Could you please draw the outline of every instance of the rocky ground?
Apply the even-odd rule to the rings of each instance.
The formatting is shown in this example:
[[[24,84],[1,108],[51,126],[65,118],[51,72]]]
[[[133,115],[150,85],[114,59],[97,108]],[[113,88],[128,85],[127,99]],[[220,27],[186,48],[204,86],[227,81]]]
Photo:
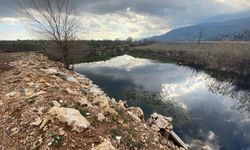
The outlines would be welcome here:
[[[36,150],[51,149],[108,150],[113,150],[117,149],[124,150],[128,149],[137,150],[178,150],[187,149],[185,145],[182,147],[174,140],[168,138],[173,127],[171,123],[172,118],[162,116],[158,114],[154,113],[147,123],[144,119],[143,112],[140,108],[134,107],[127,107],[126,103],[109,97],[99,88],[83,75],[64,69],[61,63],[49,60],[41,54],[30,52],[26,53],[0,54],[0,81],[1,85],[0,92],[0,134],[1,138],[0,143],[0,149],[4,150],[25,149],[32,149]]]

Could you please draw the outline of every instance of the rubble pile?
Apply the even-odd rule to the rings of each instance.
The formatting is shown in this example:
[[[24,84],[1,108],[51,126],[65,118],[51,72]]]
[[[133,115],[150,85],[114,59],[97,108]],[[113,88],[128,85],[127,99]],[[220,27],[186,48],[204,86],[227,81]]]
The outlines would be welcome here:
[[[47,149],[67,149],[90,150],[113,150],[118,149],[122,150],[131,149],[158,149],[156,150],[187,149],[164,137],[159,131],[165,130],[168,131],[172,130],[171,119],[163,116],[157,116],[153,114],[151,122],[147,124],[144,119],[143,111],[137,107],[127,107],[126,103],[120,100],[119,101],[109,97],[96,85],[84,76],[74,72],[63,68],[63,64],[56,62],[50,60],[42,54],[29,52],[31,53],[23,53],[23,58],[8,63],[8,70],[1,70],[0,75],[1,88],[0,89],[0,134],[1,138],[0,143],[0,149],[4,150],[11,149]]]

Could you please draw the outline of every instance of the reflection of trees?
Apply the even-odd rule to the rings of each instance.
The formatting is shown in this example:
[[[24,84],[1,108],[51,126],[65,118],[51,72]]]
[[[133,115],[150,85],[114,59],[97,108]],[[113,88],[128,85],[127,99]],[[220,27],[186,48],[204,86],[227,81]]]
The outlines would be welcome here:
[[[149,118],[149,115],[155,112],[168,116],[173,117],[173,123],[175,127],[177,127],[184,123],[186,120],[187,122],[188,117],[183,108],[178,105],[179,104],[173,101],[162,101],[162,98],[159,92],[145,91],[138,91],[130,90],[124,95],[124,99],[126,99],[129,105],[134,106],[140,106],[144,111],[146,119],[147,118]]]
[[[250,89],[249,78],[247,81],[246,77],[234,76],[236,75],[214,72],[205,72],[211,76],[207,76],[204,78],[204,82],[205,84],[212,93],[219,94],[226,96],[228,96],[236,100],[238,100],[236,103],[238,104],[237,109],[240,111],[246,111],[250,112]]]

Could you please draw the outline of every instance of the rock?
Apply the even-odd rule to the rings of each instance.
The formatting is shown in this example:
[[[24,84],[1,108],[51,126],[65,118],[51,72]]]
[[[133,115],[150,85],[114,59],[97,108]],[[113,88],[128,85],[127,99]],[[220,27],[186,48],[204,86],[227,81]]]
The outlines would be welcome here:
[[[117,121],[121,126],[124,122],[123,120],[119,118]]]
[[[91,87],[89,92],[97,95],[102,95],[103,94],[103,90],[102,92],[98,87],[94,86],[92,87]]]
[[[33,87],[34,86],[34,82],[31,82],[27,83],[28,86]]]
[[[101,113],[98,113],[97,119],[99,120],[97,121],[101,121],[105,120],[105,116]]]
[[[99,99],[99,106],[101,109],[102,113],[105,113],[103,114],[108,113],[109,113],[117,115],[118,113],[112,108],[110,108],[109,103],[109,101],[103,96],[104,97],[100,96]]]
[[[118,144],[120,144],[121,140],[122,137],[120,136],[116,136],[116,141],[117,139]]]
[[[19,128],[15,127],[11,129],[11,133],[12,132],[10,136],[11,136],[18,133],[19,132]]]
[[[67,88],[66,91],[70,94],[74,95],[78,95],[80,94],[76,91],[74,91],[69,88]]]
[[[78,110],[72,108],[58,107],[55,106],[49,110],[48,114],[43,121],[43,122],[41,126],[42,127],[50,120],[54,120],[54,118],[57,118],[60,122],[65,123],[66,123],[70,126],[72,126],[73,130],[78,131],[76,132],[81,132],[85,129],[89,127],[90,125],[89,121],[86,120],[84,116],[82,116]]]
[[[109,140],[104,139],[104,141],[100,144],[90,150],[116,150]]]
[[[65,132],[62,127],[61,129],[60,127],[59,131],[59,135],[65,135]]]
[[[41,90],[42,91],[37,92],[36,95],[41,95],[46,94],[46,92]]]
[[[55,106],[60,107],[62,105],[56,101],[52,101],[54,107]]]
[[[87,99],[87,97],[82,97],[76,101],[81,105],[79,106],[82,106],[88,107],[93,106],[91,104]]]
[[[12,97],[18,94],[17,92],[11,92],[4,95],[7,97]]]
[[[141,122],[141,121],[144,117],[143,110],[142,112],[141,108],[137,107],[132,107],[128,108],[128,113],[135,121],[140,122]]]
[[[111,102],[114,103],[117,101],[113,98],[111,98]]]
[[[18,132],[19,129],[16,127],[15,127],[11,129],[11,132]]]
[[[57,75],[58,76],[65,80],[67,80],[66,76],[68,75],[64,72],[59,71]]]
[[[132,112],[130,111],[128,111],[128,113],[135,121],[139,123],[140,121],[141,123],[141,119],[136,115]]]
[[[17,70],[14,72],[13,71],[13,75],[17,75],[21,74],[21,71]]]
[[[154,112],[151,116],[151,118],[147,121],[149,121],[149,125],[152,126],[150,127],[156,131],[165,131],[167,132],[173,129],[173,126],[171,122],[172,120],[172,118],[163,116],[159,114],[155,113]]]
[[[141,120],[142,118],[143,120],[144,116],[143,110],[139,107],[129,107],[128,110],[139,117]]]
[[[58,70],[55,68],[50,68],[48,69],[40,69],[43,71],[47,74],[52,75],[57,75],[58,74]]]
[[[29,125],[33,126],[38,126],[42,123],[42,119],[39,117],[35,119],[36,120]]]
[[[70,82],[78,83],[78,80],[75,78],[71,76],[69,78],[68,76],[66,80]]]
[[[126,103],[127,102],[125,102],[121,100],[119,100],[118,105],[124,110],[126,110],[127,106],[128,107]]]
[[[29,89],[24,89],[24,92],[25,96],[30,97],[34,95],[35,95],[34,91],[33,91]]]
[[[37,110],[37,112],[39,115],[43,115],[43,109],[44,111],[45,107],[39,107]]]
[[[30,82],[32,80],[28,77],[24,77],[23,80],[23,81],[27,82]]]

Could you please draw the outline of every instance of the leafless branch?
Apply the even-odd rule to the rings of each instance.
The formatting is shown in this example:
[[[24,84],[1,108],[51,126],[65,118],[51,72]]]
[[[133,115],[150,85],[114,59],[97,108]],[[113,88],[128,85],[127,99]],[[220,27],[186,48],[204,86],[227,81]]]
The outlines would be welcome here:
[[[65,62],[66,67],[68,67],[67,59],[69,51],[68,42],[74,40],[75,40],[78,30],[80,22],[79,18],[76,14],[75,8],[73,7],[72,2],[74,0],[20,0],[20,5],[25,15],[31,20],[33,29],[40,35],[42,35],[48,39],[56,42],[63,53],[63,58]]]

